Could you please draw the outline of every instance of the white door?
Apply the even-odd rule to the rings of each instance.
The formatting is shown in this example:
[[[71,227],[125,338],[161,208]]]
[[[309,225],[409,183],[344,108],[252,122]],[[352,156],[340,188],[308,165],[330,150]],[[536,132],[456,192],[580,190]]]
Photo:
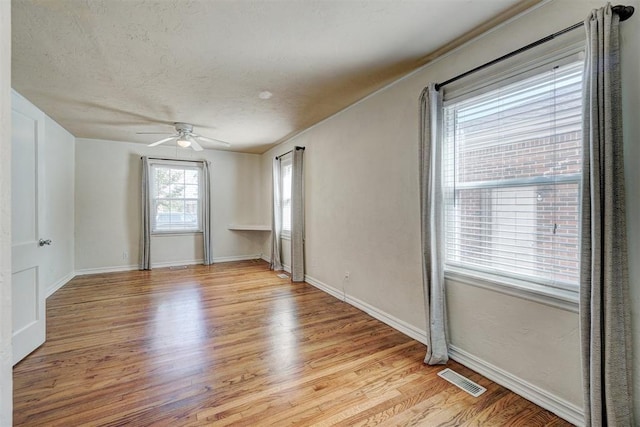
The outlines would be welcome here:
[[[48,248],[41,230],[42,223],[44,194],[43,195],[44,114],[20,95],[12,91],[12,264],[13,364],[17,363],[43,343],[45,339],[46,330],[45,307],[46,299],[41,268],[43,258]]]

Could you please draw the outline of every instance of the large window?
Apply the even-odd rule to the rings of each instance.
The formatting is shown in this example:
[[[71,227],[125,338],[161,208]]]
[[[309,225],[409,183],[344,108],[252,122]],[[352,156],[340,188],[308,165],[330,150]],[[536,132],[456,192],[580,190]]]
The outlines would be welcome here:
[[[291,233],[291,205],[292,183],[292,155],[289,154],[282,158],[281,163],[281,181],[282,195],[281,193],[282,201],[281,205],[282,207],[282,235],[289,237]]]
[[[561,66],[553,66],[515,82],[474,95],[445,101],[443,116],[443,178],[445,202],[446,267],[452,270],[490,275],[573,291],[577,289],[579,273],[579,226],[582,129],[581,124],[581,91],[583,62],[574,62]]]
[[[151,176],[150,186],[151,204],[151,220],[152,232],[158,233],[177,232],[197,232],[202,231],[201,221],[202,211],[202,169],[198,165],[164,163],[153,163],[150,168]]]

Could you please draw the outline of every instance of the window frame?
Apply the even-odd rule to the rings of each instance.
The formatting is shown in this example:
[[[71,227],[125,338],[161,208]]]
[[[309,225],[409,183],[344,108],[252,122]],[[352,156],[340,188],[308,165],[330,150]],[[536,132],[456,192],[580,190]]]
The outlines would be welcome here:
[[[450,105],[512,83],[523,80],[540,73],[554,63],[567,64],[584,59],[584,42],[576,41],[559,47],[545,54],[535,53],[523,57],[519,64],[512,60],[500,70],[491,70],[466,81],[462,81],[443,90],[443,104],[441,113],[444,117],[444,109]],[[520,277],[516,274],[494,273],[446,262],[446,253],[443,258],[445,279],[460,283],[485,288],[558,307],[574,312],[578,311],[579,290],[577,285],[568,287],[552,285],[545,279],[533,281],[528,277]],[[542,184],[549,178],[516,178],[508,180],[510,185]],[[553,183],[566,182],[577,182],[580,189],[581,173],[570,175],[561,175],[554,177]],[[506,180],[495,180],[496,182],[487,181],[480,184],[488,188],[506,188],[497,182]],[[437,142],[440,146],[439,152],[443,155],[445,149],[444,128],[442,136]],[[443,156],[442,161],[443,183],[446,166]],[[579,216],[581,207],[580,190],[577,204]],[[445,249],[447,246],[448,233],[444,229]],[[446,209],[443,201],[442,210]]]
[[[176,235],[190,235],[203,233],[203,168],[201,162],[164,160],[154,159],[149,161],[149,198],[151,210],[150,213],[150,231],[151,235],[159,236]],[[157,194],[157,177],[156,172],[159,168],[166,169],[197,170],[198,174],[198,195],[197,199],[184,197],[175,200],[189,201],[196,200],[197,204],[196,212],[197,216],[196,220],[197,226],[192,228],[162,229],[157,229],[156,215],[158,214],[157,209],[157,205],[159,201],[166,200],[170,201],[174,199],[160,198]]]
[[[289,228],[285,230],[284,224],[285,210],[287,207],[285,204],[285,193],[284,188],[285,168],[289,168],[291,171],[289,175],[290,180],[289,187],[290,191],[288,201],[289,217],[291,218],[292,185],[293,171],[293,157],[292,152],[283,156],[280,160],[280,186],[281,190],[280,195],[281,200],[280,201],[282,223],[281,238],[287,240],[291,240],[291,220],[289,223]]]

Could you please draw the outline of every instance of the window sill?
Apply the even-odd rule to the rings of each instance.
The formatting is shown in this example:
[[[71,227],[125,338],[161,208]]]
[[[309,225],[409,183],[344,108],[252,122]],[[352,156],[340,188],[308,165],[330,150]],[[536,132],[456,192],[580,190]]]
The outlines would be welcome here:
[[[450,268],[445,271],[445,280],[450,280],[464,284],[491,290],[512,296],[540,303],[572,312],[578,313],[579,307],[579,293],[572,291],[552,288],[513,279],[501,278],[487,274],[472,272],[460,269],[452,269]]]
[[[169,237],[172,236],[191,236],[195,235],[202,234],[201,230],[197,231],[161,231],[151,232],[151,236]]]
[[[226,227],[230,230],[237,231],[271,231],[271,226],[265,225],[243,225],[233,224]]]

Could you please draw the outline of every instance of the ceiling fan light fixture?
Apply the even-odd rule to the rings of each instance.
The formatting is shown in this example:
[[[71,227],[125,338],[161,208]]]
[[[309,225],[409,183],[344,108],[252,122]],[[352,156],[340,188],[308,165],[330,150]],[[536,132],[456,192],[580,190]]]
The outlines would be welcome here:
[[[177,139],[176,143],[180,146],[180,147],[185,148],[189,147],[191,144],[191,142],[186,136],[182,135]]]
[[[195,151],[203,151],[203,147],[199,144],[201,140],[208,144],[218,144],[229,148],[231,144],[227,142],[209,138],[193,133],[193,125],[191,124],[180,122],[174,123],[176,133],[168,137],[147,145],[150,147],[154,147],[170,141],[175,141],[177,145],[183,148],[191,147]],[[144,134],[156,134],[156,132],[141,132]]]

